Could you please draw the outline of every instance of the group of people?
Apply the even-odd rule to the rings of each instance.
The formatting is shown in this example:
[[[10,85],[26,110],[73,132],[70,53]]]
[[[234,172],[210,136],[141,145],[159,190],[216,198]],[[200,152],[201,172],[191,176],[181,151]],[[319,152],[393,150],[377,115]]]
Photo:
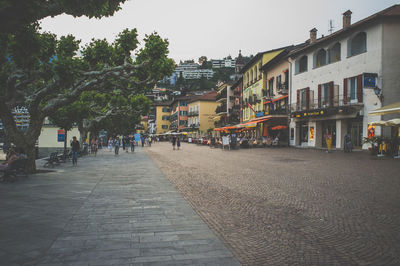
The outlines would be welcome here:
[[[7,151],[6,156],[6,160],[4,163],[0,164],[0,170],[3,170],[8,168],[11,164],[13,162],[19,159],[26,159],[27,157],[21,150],[18,152],[13,148],[9,148]]]
[[[112,151],[114,147],[114,152],[116,156],[117,154],[118,156],[120,147],[121,147],[128,153],[130,148],[131,153],[132,152],[134,152],[135,146],[136,145],[137,145],[135,140],[133,136],[132,137],[126,136],[122,136],[121,138],[117,136],[114,139],[110,137],[108,141],[108,147],[109,151]]]
[[[177,146],[177,150],[179,150],[181,145],[181,142],[179,137],[173,136],[172,138],[171,136],[171,141],[173,148],[173,150],[175,150]]]

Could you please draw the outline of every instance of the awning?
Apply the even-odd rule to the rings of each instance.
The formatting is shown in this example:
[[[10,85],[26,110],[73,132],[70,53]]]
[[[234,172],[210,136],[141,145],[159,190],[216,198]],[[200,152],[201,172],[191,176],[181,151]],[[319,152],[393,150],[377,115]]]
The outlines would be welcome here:
[[[370,125],[375,126],[387,126],[387,121],[386,121],[380,120],[382,121],[377,121],[369,123]]]
[[[278,98],[274,99],[272,99],[272,102],[274,102],[284,99],[288,97],[288,95],[285,95]],[[267,104],[271,102],[271,100],[264,102],[264,104]]]
[[[257,125],[255,124],[260,123],[271,119],[271,117],[260,117],[262,118],[255,119],[251,121],[248,121],[234,126],[238,128],[245,127],[246,127],[251,124]]]
[[[387,121],[387,124],[391,126],[400,126],[400,118],[395,118],[397,119],[392,119]]]
[[[369,112],[369,115],[383,115],[395,113],[400,113],[400,102],[396,102],[398,103],[391,104],[378,109],[373,111]]]
[[[286,129],[289,127],[285,125],[277,125],[279,126],[275,126],[270,129],[273,130],[279,130]]]
[[[212,130],[215,131],[220,131],[231,130],[235,130],[239,129],[235,126],[225,126],[227,127],[216,128]]]

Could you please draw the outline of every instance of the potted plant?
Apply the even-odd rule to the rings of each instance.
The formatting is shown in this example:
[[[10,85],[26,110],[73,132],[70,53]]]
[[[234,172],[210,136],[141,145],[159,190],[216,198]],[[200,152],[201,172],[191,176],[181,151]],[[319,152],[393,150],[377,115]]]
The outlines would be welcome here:
[[[373,155],[377,155],[379,150],[378,145],[378,144],[381,140],[381,137],[374,136],[369,138],[365,137],[363,139],[363,144],[369,144],[372,146],[368,148],[372,156]]]

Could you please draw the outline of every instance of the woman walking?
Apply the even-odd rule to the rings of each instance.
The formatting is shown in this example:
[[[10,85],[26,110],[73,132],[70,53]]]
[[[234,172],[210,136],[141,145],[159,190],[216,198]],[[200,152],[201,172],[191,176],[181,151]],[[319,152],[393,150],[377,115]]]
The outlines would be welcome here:
[[[176,140],[176,138],[174,137],[172,137],[171,142],[172,142],[173,150],[175,150]]]
[[[177,141],[177,148],[179,151],[181,144],[180,139],[178,136]]]

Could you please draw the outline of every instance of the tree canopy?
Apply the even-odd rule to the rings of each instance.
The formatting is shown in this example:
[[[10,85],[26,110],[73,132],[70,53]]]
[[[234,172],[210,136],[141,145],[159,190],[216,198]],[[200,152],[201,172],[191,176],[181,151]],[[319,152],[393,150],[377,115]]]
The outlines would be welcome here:
[[[53,17],[65,13],[77,17],[82,16],[86,16],[90,18],[94,17],[99,18],[105,16],[112,16],[115,12],[119,10],[122,3],[126,2],[126,0],[45,0],[0,0],[0,32],[5,33],[12,33],[28,25],[29,25],[49,16]]]
[[[95,40],[80,49],[80,41],[75,39],[72,35],[64,36],[58,39],[54,34],[48,32],[40,33],[35,19],[54,14],[47,10],[42,10],[47,8],[51,9],[53,4],[57,5],[61,11],[77,15],[99,16],[110,15],[116,10],[123,1],[105,1],[101,0],[83,1],[36,1],[3,1],[6,5],[1,5],[1,13],[7,8],[16,8],[18,3],[22,6],[28,6],[31,2],[40,12],[30,18],[33,23],[22,25],[9,33],[0,33],[0,118],[4,125],[6,133],[16,145],[25,149],[30,160],[30,170],[35,169],[34,162],[34,145],[39,135],[45,118],[59,112],[70,113],[67,108],[74,109],[73,104],[90,106],[90,111],[85,115],[86,121],[99,121],[103,117],[132,114],[138,116],[137,112],[147,110],[137,102],[144,99],[139,96],[164,76],[172,73],[174,66],[173,60],[168,57],[168,40],[161,38],[156,32],[145,36],[142,48],[138,49],[139,42],[136,29],[127,29],[121,32],[113,43],[109,43],[105,40]],[[23,106],[27,108],[30,114],[30,123],[28,128],[24,133],[18,130],[12,112],[16,106]]]

